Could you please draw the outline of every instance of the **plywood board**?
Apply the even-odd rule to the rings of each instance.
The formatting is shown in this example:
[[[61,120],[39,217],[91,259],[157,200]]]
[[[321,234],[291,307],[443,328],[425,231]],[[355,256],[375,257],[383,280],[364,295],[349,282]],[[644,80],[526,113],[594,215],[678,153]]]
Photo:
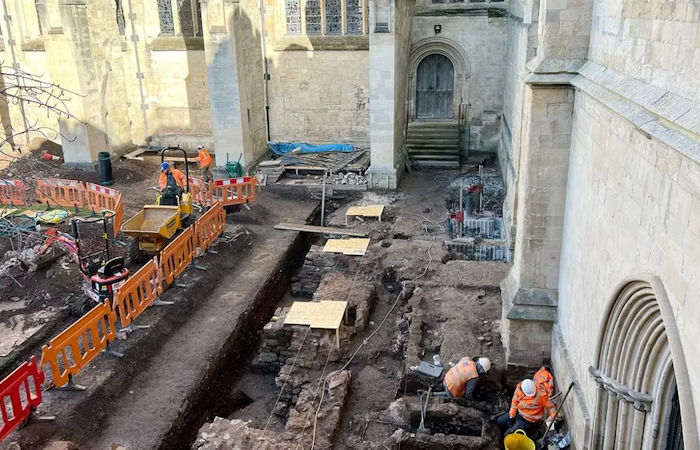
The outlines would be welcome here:
[[[346,213],[346,216],[357,216],[376,217],[380,219],[383,213],[384,205],[368,205],[364,206],[355,206],[349,207]]]
[[[347,239],[328,239],[323,249],[324,252],[337,253],[341,253],[345,255],[350,255],[361,256],[365,254],[367,250],[370,241],[369,238],[349,238]]]
[[[323,329],[338,329],[342,323],[342,321],[347,305],[347,301],[331,301],[326,300],[318,302],[294,302],[291,307],[283,323],[293,325],[306,325],[312,328]]]

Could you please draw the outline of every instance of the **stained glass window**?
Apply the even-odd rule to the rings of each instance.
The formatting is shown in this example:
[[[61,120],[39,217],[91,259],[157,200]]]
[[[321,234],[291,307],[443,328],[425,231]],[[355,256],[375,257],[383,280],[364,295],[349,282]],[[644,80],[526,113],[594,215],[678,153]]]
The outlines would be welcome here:
[[[173,17],[171,0],[158,0],[159,19],[160,27],[161,34],[173,34],[174,30]]]
[[[342,0],[325,0],[326,34],[342,34]]]
[[[306,34],[322,34],[321,9],[321,0],[306,0],[305,8],[306,28]]]
[[[121,35],[125,35],[125,29],[126,27],[124,13],[122,5],[122,0],[115,0],[116,12],[116,21],[118,26],[119,34]]]
[[[287,34],[297,35],[301,33],[301,21],[300,4],[300,0],[286,0],[286,24]]]
[[[346,0],[346,30],[347,34],[362,34],[363,30],[362,0]]]
[[[180,33],[184,36],[194,36],[194,26],[192,12],[192,5],[190,0],[177,0],[178,10],[178,15],[180,23]]]

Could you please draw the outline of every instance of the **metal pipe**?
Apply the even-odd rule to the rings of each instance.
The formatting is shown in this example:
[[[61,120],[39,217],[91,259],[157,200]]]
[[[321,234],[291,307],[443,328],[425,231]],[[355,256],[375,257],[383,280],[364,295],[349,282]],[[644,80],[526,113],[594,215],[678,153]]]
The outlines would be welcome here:
[[[265,13],[264,0],[259,0],[260,33],[261,39],[261,46],[263,69],[263,78],[264,82],[263,86],[264,96],[265,118],[267,141],[271,141],[269,110],[270,109],[269,102],[269,87],[268,85],[270,77],[268,70],[268,61],[266,51]]]
[[[460,237],[464,237],[464,216],[463,195],[463,186],[464,185],[460,184],[459,203],[459,209],[461,213],[462,219],[461,223],[460,224]]]
[[[143,115],[144,133],[144,141],[146,146],[150,148],[150,142],[149,129],[147,115],[146,92],[144,82],[144,75],[141,68],[141,63],[139,55],[138,42],[138,36],[136,33],[135,21],[136,15],[133,10],[132,0],[128,0],[129,14],[129,19],[131,27],[131,33],[132,31],[131,39],[133,43],[135,60],[137,72],[136,74],[139,86],[139,90],[141,102],[141,110]]]
[[[320,226],[324,226],[325,204],[326,182],[327,171],[324,170],[322,185],[322,191],[321,212],[321,217]]]

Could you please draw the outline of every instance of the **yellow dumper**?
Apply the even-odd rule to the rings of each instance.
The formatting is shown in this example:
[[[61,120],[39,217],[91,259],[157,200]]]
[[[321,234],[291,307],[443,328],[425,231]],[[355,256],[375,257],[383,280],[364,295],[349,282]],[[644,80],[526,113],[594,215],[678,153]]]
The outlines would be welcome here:
[[[187,226],[193,211],[193,207],[189,190],[189,172],[187,164],[187,153],[179,147],[167,147],[161,151],[161,162],[163,162],[166,150],[177,150],[182,152],[185,160],[186,176],[187,183],[184,191],[176,199],[176,205],[161,205],[162,193],[157,194],[155,205],[145,205],[140,212],[123,223],[120,231],[135,238],[131,245],[130,254],[131,260],[135,262],[143,262],[150,255],[156,254],[166,246],[172,237],[176,235],[179,230]]]

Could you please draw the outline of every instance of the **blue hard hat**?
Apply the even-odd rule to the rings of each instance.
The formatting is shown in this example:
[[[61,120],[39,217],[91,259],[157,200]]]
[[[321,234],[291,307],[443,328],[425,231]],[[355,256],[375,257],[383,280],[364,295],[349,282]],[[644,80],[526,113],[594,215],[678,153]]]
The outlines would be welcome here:
[[[161,171],[163,171],[169,169],[170,167],[169,163],[165,162],[161,163]]]

